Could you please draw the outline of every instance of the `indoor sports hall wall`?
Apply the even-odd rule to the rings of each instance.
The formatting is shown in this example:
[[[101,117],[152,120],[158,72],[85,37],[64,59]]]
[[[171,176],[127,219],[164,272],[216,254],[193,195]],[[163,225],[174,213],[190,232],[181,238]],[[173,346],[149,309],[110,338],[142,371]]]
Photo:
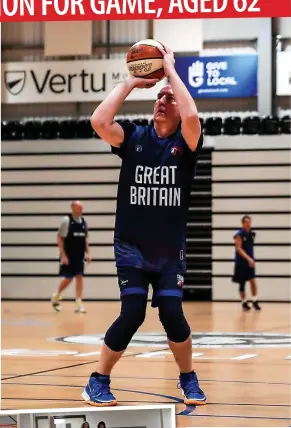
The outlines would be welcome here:
[[[2,227],[2,296],[8,298],[48,298],[57,286],[58,250],[56,243],[57,229],[64,215],[70,212],[70,201],[77,198],[83,201],[86,220],[90,229],[89,241],[90,240],[92,256],[95,261],[86,268],[88,275],[85,284],[85,294],[87,298],[119,298],[118,289],[115,279],[115,269],[112,249],[116,191],[120,163],[118,158],[110,154],[108,145],[99,140],[69,140],[2,142]],[[75,291],[71,288],[65,296],[73,296]]]
[[[231,282],[231,276],[233,272],[234,244],[233,236],[235,231],[241,227],[241,217],[245,214],[251,215],[253,219],[253,226],[256,231],[255,254],[257,260],[256,269],[260,299],[274,301],[290,301],[291,253],[291,219],[290,215],[291,207],[290,191],[291,165],[290,136],[247,137],[242,140],[241,136],[229,138],[221,137],[217,140],[216,148],[213,152],[212,161],[212,254],[213,261],[212,268],[212,300],[237,300],[238,292],[238,285]]]
[[[220,54],[230,53],[237,49],[242,49],[240,53],[253,51],[259,53],[259,91],[261,95],[260,108],[260,114],[268,112],[262,112],[269,102],[266,98],[270,93],[269,89],[271,78],[271,52],[267,52],[272,41],[272,36],[274,32],[281,35],[283,43],[289,43],[291,35],[291,18],[280,18],[276,20],[277,29],[272,32],[270,19],[254,18],[247,21],[243,19],[211,19],[203,21],[203,50],[205,54],[209,50],[220,49]],[[92,23],[92,55],[75,57],[76,59],[123,58],[128,48],[136,41],[153,35],[153,21],[97,21]],[[45,56],[45,23],[38,22],[30,23],[3,23],[1,29],[1,62],[59,60],[64,58]],[[14,104],[2,104],[2,118],[6,119],[41,116],[74,116],[91,115],[96,103],[86,102],[72,103],[68,102]],[[207,99],[199,100],[198,104],[200,112],[223,111],[257,111],[257,98],[224,99]],[[152,102],[138,102],[136,103],[125,103],[121,110],[121,114],[140,113],[152,113]],[[279,107],[289,108],[290,102],[284,97],[279,97],[277,101]]]
[[[58,284],[58,251],[56,243],[56,233],[62,217],[70,211],[71,199],[81,199],[84,203],[85,215],[90,231],[90,243],[94,262],[86,267],[85,297],[89,299],[115,299],[119,297],[112,244],[115,215],[115,201],[120,163],[119,159],[109,152],[109,147],[100,140],[39,140],[35,141],[2,141],[2,298],[48,299]],[[252,214],[257,232],[258,278],[260,282],[260,297],[264,300],[290,300],[290,157],[289,135],[273,136],[206,137],[206,144],[215,146],[212,156],[212,199],[212,254],[213,262],[211,266],[211,248],[203,263],[210,271],[200,268],[194,258],[191,267],[193,282],[205,280],[204,286],[212,288],[212,297],[216,300],[228,300],[237,299],[237,287],[231,283],[233,252],[233,233],[240,225],[240,218],[245,213]],[[189,236],[195,248],[205,242],[201,252],[205,253],[208,236]],[[202,212],[208,214],[208,200],[201,201]],[[71,286],[64,296],[73,298],[75,292]],[[211,198],[208,216],[211,220]],[[201,162],[204,166],[208,161],[203,158]],[[193,208],[200,212],[200,205]],[[193,204],[198,197],[194,195]]]

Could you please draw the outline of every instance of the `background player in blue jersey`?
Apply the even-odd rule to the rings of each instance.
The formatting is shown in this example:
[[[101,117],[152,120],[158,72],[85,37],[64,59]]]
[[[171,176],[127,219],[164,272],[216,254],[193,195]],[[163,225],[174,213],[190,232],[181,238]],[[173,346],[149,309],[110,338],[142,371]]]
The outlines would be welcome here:
[[[255,267],[254,246],[254,242],[256,234],[254,230],[251,227],[252,220],[250,216],[245,215],[242,219],[242,228],[237,231],[234,236],[235,244],[235,261],[234,272],[232,281],[239,284],[239,291],[242,303],[242,307],[245,311],[249,311],[251,309],[247,302],[245,290],[245,284],[248,280],[250,283],[253,302],[253,307],[256,311],[261,309],[257,299],[257,286],[255,278]]]
[[[160,91],[154,106],[154,125],[144,127],[126,123],[122,126],[113,119],[122,103],[134,88],[144,88],[155,85],[158,80],[147,80],[130,76],[122,83],[118,85],[96,109],[91,120],[93,127],[102,139],[110,144],[113,152],[122,159],[118,190],[114,244],[116,264],[121,296],[121,313],[106,333],[97,371],[92,373],[82,395],[89,404],[97,406],[114,405],[118,403],[110,390],[110,375],[113,368],[123,354],[132,338],[145,319],[149,283],[153,288],[152,307],[158,307],[159,317],[167,335],[169,347],[172,351],[180,373],[180,384],[186,404],[206,404],[206,398],[199,386],[197,376],[192,367],[192,344],[191,331],[182,309],[183,278],[186,268],[185,255],[186,226],[189,198],[197,161],[197,157],[203,143],[199,118],[195,103],[188,91],[176,72],[174,64],[174,55],[170,49],[166,48],[163,52],[165,73],[170,83]]]

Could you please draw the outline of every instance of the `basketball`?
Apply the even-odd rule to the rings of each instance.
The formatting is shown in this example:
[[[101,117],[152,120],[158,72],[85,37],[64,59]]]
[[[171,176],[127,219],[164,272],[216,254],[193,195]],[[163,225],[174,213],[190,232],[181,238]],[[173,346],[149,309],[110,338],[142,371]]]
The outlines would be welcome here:
[[[136,43],[129,49],[126,60],[128,69],[130,74],[136,77],[139,77],[147,79],[155,79],[162,80],[165,76],[163,66],[163,56],[158,47],[162,49],[164,48],[161,43],[152,39],[145,39],[147,40],[142,40]]]

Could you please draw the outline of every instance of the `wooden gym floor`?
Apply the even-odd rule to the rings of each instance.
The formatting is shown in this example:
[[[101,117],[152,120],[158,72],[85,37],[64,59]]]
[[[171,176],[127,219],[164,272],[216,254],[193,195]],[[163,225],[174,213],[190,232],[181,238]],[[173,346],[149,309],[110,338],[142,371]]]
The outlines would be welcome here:
[[[239,303],[198,303],[186,302],[183,307],[193,332],[193,364],[198,373],[201,385],[207,395],[209,405],[198,407],[187,407],[182,403],[180,391],[177,387],[177,369],[173,359],[167,348],[164,335],[155,310],[148,306],[146,321],[139,331],[139,335],[114,370],[112,378],[112,387],[121,406],[154,403],[176,403],[177,427],[218,426],[290,426],[291,378],[290,361],[291,357],[290,328],[290,304],[266,303],[260,313],[242,313]],[[84,404],[80,395],[90,373],[96,369],[100,347],[94,335],[103,334],[119,312],[119,302],[86,302],[87,314],[74,314],[74,302],[62,302],[62,313],[53,312],[49,302],[2,302],[2,410],[47,408],[78,407]],[[242,333],[255,334],[243,337]]]

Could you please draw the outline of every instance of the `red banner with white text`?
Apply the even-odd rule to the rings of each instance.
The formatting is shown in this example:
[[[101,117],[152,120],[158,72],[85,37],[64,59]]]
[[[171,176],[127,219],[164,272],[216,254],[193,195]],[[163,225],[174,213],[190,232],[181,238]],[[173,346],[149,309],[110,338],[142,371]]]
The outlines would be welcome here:
[[[171,19],[212,18],[241,18],[264,17],[287,17],[291,16],[291,0],[235,0],[1,0],[1,7],[0,11],[1,17],[0,22],[55,21],[104,20]]]

